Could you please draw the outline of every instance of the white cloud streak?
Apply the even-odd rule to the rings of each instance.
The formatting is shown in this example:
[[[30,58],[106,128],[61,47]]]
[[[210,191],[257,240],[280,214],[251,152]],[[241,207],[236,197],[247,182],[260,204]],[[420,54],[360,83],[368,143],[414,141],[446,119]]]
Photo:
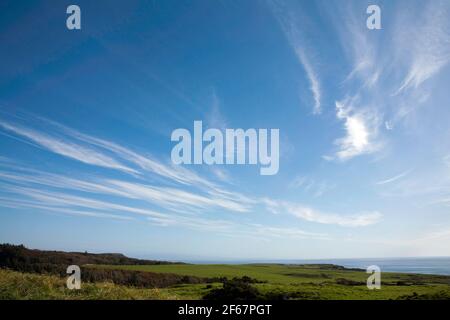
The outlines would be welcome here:
[[[4,121],[0,121],[0,127],[30,140],[49,151],[90,165],[98,166],[121,171],[134,175],[142,175],[146,173],[151,173],[173,182],[188,185],[194,185],[209,188],[216,186],[213,183],[201,177],[193,171],[179,166],[169,165],[153,159],[148,155],[142,155],[115,143],[85,134],[79,132],[48,119],[37,118],[45,123],[47,128],[56,128],[57,130],[54,137],[36,130],[13,124]],[[112,155],[120,159],[114,159]],[[128,166],[122,163],[127,162]],[[130,167],[131,164],[134,168]]]
[[[272,1],[270,4],[290,45],[293,49],[298,60],[305,70],[310,86],[314,101],[313,114],[319,114],[322,112],[321,101],[321,86],[319,78],[307,53],[305,37],[304,38],[300,32],[301,28],[298,24],[302,17],[295,16],[294,11],[290,8],[284,8],[285,4],[277,1]]]
[[[408,175],[411,171],[412,170],[408,170],[404,172],[403,172],[400,174],[390,178],[376,182],[376,185],[383,185],[394,182]]]
[[[410,62],[408,70],[399,88],[395,93],[398,94],[409,89],[416,89],[423,83],[441,71],[450,61],[450,5],[448,1],[429,1],[423,10],[421,15],[416,23],[416,28],[412,29],[408,27],[406,32],[404,24],[399,26],[397,32],[405,37],[399,39],[399,46],[402,44],[405,50],[401,52],[401,59],[405,60],[405,56],[410,58]],[[408,32],[409,36],[404,35]]]
[[[80,208],[84,208],[109,211],[130,213],[148,216],[164,217],[167,215],[151,210],[122,205],[104,201],[91,199],[86,197],[70,195],[58,192],[42,191],[33,188],[15,187],[8,187],[5,189],[18,194],[20,194],[32,199],[36,200],[43,204],[59,207]]]
[[[310,194],[314,197],[320,197],[330,190],[335,188],[335,185],[329,183],[325,181],[317,181],[314,179],[304,176],[296,176],[289,185],[290,188],[299,188],[303,189],[306,193]]]
[[[208,181],[194,172],[180,168],[172,168],[134,152],[115,143],[81,133],[49,120],[41,119],[50,127],[59,129],[58,138],[30,129],[1,121],[0,124],[4,129],[26,138],[55,153],[93,165],[116,169],[132,174],[133,180],[127,180],[97,177],[93,179],[73,178],[63,175],[45,172],[32,169],[22,168],[9,162],[2,161],[2,166],[10,170],[0,170],[0,180],[5,181],[3,192],[24,197],[24,205],[45,208],[61,209],[65,211],[79,214],[93,212],[113,214],[120,216],[122,214],[147,216],[160,223],[177,220],[188,226],[185,214],[193,216],[219,211],[243,213],[254,211],[258,206],[269,212],[278,213],[287,213],[311,222],[344,226],[365,226],[376,222],[376,215],[343,216],[336,214],[325,214],[298,204],[287,204],[274,199],[253,197],[229,190]],[[157,174],[171,182],[177,186],[155,185],[133,181],[141,178],[142,170]],[[101,195],[109,196],[108,201],[101,200]],[[133,167],[128,167],[115,158],[120,159]],[[4,198],[0,203],[11,205]],[[195,187],[184,190],[191,185]],[[122,204],[124,199],[128,205]],[[153,209],[154,205],[160,208]]]
[[[311,85],[310,88],[313,95],[314,101],[313,114],[319,114],[322,112],[321,105],[321,93],[320,84],[317,76],[310,62],[305,53],[298,44],[294,44],[295,51],[306,72]]]
[[[252,202],[244,196],[234,193],[229,193],[217,191],[211,191],[205,194],[197,194],[174,188],[141,184],[133,182],[129,182],[118,180],[104,179],[100,179],[96,182],[89,181],[36,171],[31,174],[4,172],[0,172],[0,179],[10,181],[24,185],[34,184],[43,185],[53,188],[67,189],[75,191],[81,191],[96,194],[102,194],[134,200],[144,201],[151,204],[155,204],[167,209],[190,210],[221,208],[228,211],[243,212],[249,212]]]
[[[294,228],[287,228],[273,227],[256,224],[253,226],[255,230],[255,235],[270,235],[274,237],[284,238],[305,239],[310,238],[308,239],[324,240],[328,240],[331,238],[326,234],[322,233],[308,232],[300,229]]]
[[[333,224],[343,226],[365,226],[378,222],[379,215],[370,214],[350,215],[344,215],[324,213],[300,204],[290,203],[268,198],[253,199],[238,193],[221,190],[213,190],[204,195],[192,193],[174,188],[146,185],[124,181],[108,179],[95,182],[65,177],[60,175],[48,174],[34,170],[34,175],[0,172],[0,179],[8,183],[1,189],[10,193],[24,196],[35,201],[34,205],[49,206],[71,210],[87,210],[110,211],[116,213],[124,213],[150,216],[156,221],[172,221],[171,225],[175,224],[174,220],[179,219],[184,221],[178,213],[195,215],[217,209],[233,212],[248,212],[255,209],[257,205],[262,205],[267,211],[278,214],[287,213],[307,221],[322,224]],[[75,195],[65,192],[48,190],[44,191],[41,186],[88,193],[90,197],[95,194],[104,194],[115,197],[106,202],[80,195]],[[132,206],[113,203],[114,198],[131,200],[137,202],[138,206]],[[153,206],[156,205],[170,213],[162,213],[146,207],[143,203]]]
[[[61,138],[54,138],[34,130],[15,125],[2,121],[0,121],[0,126],[9,131],[26,138],[54,153],[79,161],[88,164],[113,169],[115,169],[131,173],[136,173],[136,171],[123,165],[114,159],[94,150],[65,140]]]
[[[168,165],[154,159],[149,155],[143,155],[122,146],[116,143],[88,135],[77,131],[50,120],[39,118],[46,123],[60,129],[63,132],[73,139],[76,139],[108,151],[125,160],[131,163],[144,171],[156,174],[166,179],[179,183],[190,185],[197,185],[199,184],[208,187],[212,187],[215,185],[194,172],[180,166]]]
[[[312,208],[299,203],[284,201],[280,201],[264,199],[260,200],[268,207],[268,210],[276,214],[285,212],[303,220],[310,222],[322,224],[338,225],[344,227],[363,227],[375,224],[381,221],[382,214],[376,211],[370,212],[366,212],[355,214],[342,214],[323,212]]]
[[[33,202],[29,202],[21,200],[15,199],[8,199],[0,198],[0,205],[4,207],[13,208],[28,208],[37,209],[46,212],[53,212],[59,214],[65,214],[79,216],[100,218],[109,219],[128,221],[136,220],[132,217],[107,213],[99,212],[92,210],[80,210],[67,208],[55,207],[48,206]]]
[[[131,196],[142,200],[160,203],[162,203],[168,206],[175,204],[179,204],[183,206],[189,206],[206,209],[214,207],[238,212],[245,212],[249,211],[249,208],[238,202],[229,200],[223,197],[208,197],[184,191],[176,188],[158,187],[114,180],[108,180],[107,182],[111,185],[117,187],[120,191],[125,192]]]
[[[382,216],[379,212],[374,212],[364,213],[353,215],[341,215],[321,212],[308,207],[303,206],[294,204],[285,204],[288,212],[297,217],[305,220],[310,222],[314,222],[324,224],[333,224],[345,227],[362,227],[371,225],[379,222]]]

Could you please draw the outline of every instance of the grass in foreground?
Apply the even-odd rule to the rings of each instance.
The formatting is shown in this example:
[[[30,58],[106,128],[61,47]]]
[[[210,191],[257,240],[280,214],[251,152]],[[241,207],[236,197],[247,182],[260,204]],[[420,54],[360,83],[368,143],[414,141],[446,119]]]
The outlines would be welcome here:
[[[55,276],[32,274],[18,272],[0,269],[0,300],[20,300],[24,299],[31,300],[104,300],[129,299],[138,300],[146,299],[157,300],[173,300],[178,299],[178,296],[169,292],[165,289],[140,289],[116,285],[112,283],[83,283],[81,290],[70,290],[66,288],[66,280],[62,278]]]

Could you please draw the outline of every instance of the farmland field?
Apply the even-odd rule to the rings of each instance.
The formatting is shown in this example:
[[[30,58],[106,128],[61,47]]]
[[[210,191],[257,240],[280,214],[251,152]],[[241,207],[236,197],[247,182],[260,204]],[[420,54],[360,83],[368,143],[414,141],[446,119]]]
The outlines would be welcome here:
[[[190,264],[129,258],[120,254],[93,254],[89,253],[30,250],[24,246],[0,245],[0,299],[143,299],[166,300],[170,299],[257,300],[284,300],[307,299],[321,300],[382,299],[450,299],[450,276],[403,273],[381,272],[381,288],[377,290],[369,290],[367,286],[368,275],[364,269],[348,268],[330,264]],[[81,290],[70,290],[66,288],[67,267],[74,264],[80,266]]]
[[[211,278],[222,277],[230,278],[247,276],[259,281],[253,285],[262,292],[274,292],[285,293],[294,298],[301,299],[395,299],[406,296],[425,295],[450,295],[450,277],[446,276],[393,273],[382,273],[382,290],[368,290],[366,283],[368,275],[364,270],[348,269],[332,265],[290,265],[268,264],[228,265],[202,265],[174,264],[172,265],[103,265],[87,266],[91,268],[156,272]],[[184,284],[169,287],[168,291],[184,299],[200,299],[205,292],[205,284]],[[221,286],[217,282],[213,287]]]
[[[331,299],[335,300],[420,298],[425,299],[448,299],[450,295],[450,277],[444,276],[391,273],[383,273],[382,278],[382,286],[380,290],[368,290],[365,283],[368,275],[363,271],[340,269],[336,266],[320,265],[311,266],[279,265],[143,265],[139,266],[119,265],[89,265],[81,268],[111,269],[143,271],[184,275],[209,278],[220,277],[234,278],[246,276],[259,281],[252,285],[263,293],[276,293],[285,295],[291,299]],[[202,299],[209,291],[222,287],[221,283],[178,284],[163,288],[142,288],[120,285],[109,282],[83,282],[81,290],[70,290],[66,288],[65,278],[52,275],[32,274],[0,269],[0,299],[150,299],[154,300],[179,299]]]

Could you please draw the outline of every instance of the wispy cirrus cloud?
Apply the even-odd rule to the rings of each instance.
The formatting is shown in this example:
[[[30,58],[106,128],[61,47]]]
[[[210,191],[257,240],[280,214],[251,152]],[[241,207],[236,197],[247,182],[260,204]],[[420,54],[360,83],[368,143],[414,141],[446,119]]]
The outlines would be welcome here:
[[[200,194],[196,194],[175,188],[160,187],[120,181],[108,180],[107,182],[120,190],[140,199],[158,203],[161,202],[168,206],[175,204],[197,208],[201,208],[205,209],[210,208],[220,208],[231,211],[242,212],[248,212],[250,208],[242,203],[219,196],[211,196],[213,195],[205,196]]]
[[[50,204],[46,205],[42,204],[39,202],[27,201],[23,199],[19,199],[9,198],[0,197],[0,204],[2,207],[18,209],[37,209],[46,212],[52,212],[58,214],[65,214],[77,216],[91,217],[100,218],[129,221],[135,219],[132,217],[102,212],[90,209],[84,210],[73,208],[66,208],[59,206],[54,207]]]
[[[270,5],[284,33],[298,60],[304,69],[310,84],[310,89],[314,99],[313,114],[320,114],[322,110],[321,102],[322,98],[321,87],[319,77],[314,67],[309,54],[308,53],[306,38],[301,32],[301,21],[306,18],[303,16],[299,16],[299,12],[290,8],[286,2],[280,1],[269,1]]]
[[[217,183],[213,183],[193,171],[182,168],[172,168],[113,142],[85,134],[46,119],[41,119],[52,131],[59,129],[55,136],[22,126],[13,125],[1,120],[2,128],[37,143],[47,150],[94,166],[103,166],[123,172],[126,167],[125,173],[132,173],[128,178],[108,177],[96,174],[87,179],[82,176],[72,177],[65,175],[36,170],[19,166],[7,161],[2,161],[0,175],[3,192],[24,198],[26,206],[59,208],[69,212],[92,212],[105,213],[120,216],[121,214],[147,216],[161,223],[165,220],[167,225],[173,225],[175,220],[188,225],[185,215],[195,216],[219,211],[241,213],[253,212],[262,208],[266,212],[287,213],[311,222],[322,224],[334,224],[342,226],[363,226],[376,223],[376,219],[371,220],[364,216],[342,216],[338,214],[325,214],[313,209],[308,209],[315,214],[300,214],[299,208],[307,208],[300,204],[288,204],[280,200],[249,195],[233,191]],[[153,184],[145,180],[145,172],[154,173],[166,179],[168,183]],[[5,199],[1,199],[0,204],[12,204]],[[67,146],[76,146],[77,153]],[[108,196],[109,201],[102,200],[103,196]],[[20,202],[18,197],[15,206]],[[61,142],[64,147],[59,147]]]
[[[9,181],[27,186],[36,185],[75,191],[81,191],[93,194],[101,194],[134,200],[138,200],[157,205],[163,208],[190,211],[201,209],[205,210],[209,209],[218,208],[234,212],[247,212],[251,209],[252,202],[247,198],[238,194],[215,191],[210,191],[206,193],[194,193],[175,188],[145,184],[129,181],[107,179],[97,178],[95,182],[92,181],[66,177],[65,176],[36,171],[32,171],[27,173],[0,172],[0,179]],[[37,186],[33,187],[38,190]]]
[[[367,213],[353,214],[349,215],[342,215],[330,213],[325,213],[311,208],[296,204],[285,204],[287,211],[291,214],[297,217],[305,220],[310,222],[314,222],[324,224],[332,224],[347,227],[362,227],[371,225],[379,222],[382,217],[381,213],[376,211]]]
[[[319,180],[319,181],[307,176],[298,176],[293,179],[289,185],[290,188],[300,188],[308,194],[310,194],[314,197],[320,197],[329,191],[335,188],[335,184],[327,183],[329,182]]]
[[[154,174],[168,180],[189,185],[197,185],[205,187],[214,187],[213,183],[201,177],[194,172],[182,167],[164,163],[154,159],[149,155],[143,155],[113,142],[102,139],[85,134],[50,120],[38,117],[38,119],[45,124],[47,128],[55,128],[53,135],[49,135],[38,130],[15,124],[4,121],[0,121],[0,127],[30,140],[49,151],[71,159],[79,161],[86,164],[112,169],[118,170],[135,175],[142,175],[146,173]]]
[[[315,114],[319,114],[322,112],[321,101],[321,90],[320,85],[317,74],[315,72],[308,58],[308,57],[304,51],[298,44],[294,43],[293,46],[299,60],[302,64],[307,74],[308,78],[310,82],[310,89],[313,95],[314,100],[313,113]]]
[[[344,136],[334,140],[337,149],[334,154],[322,157],[326,160],[335,160],[346,161],[362,155],[374,153],[382,149],[383,144],[379,138],[379,132],[384,118],[383,109],[385,105],[384,101],[378,98],[386,94],[379,88],[384,85],[381,81],[386,72],[387,61],[384,56],[380,54],[380,33],[374,32],[368,29],[358,13],[362,7],[353,2],[331,2],[324,6],[324,11],[328,13],[330,22],[334,25],[339,43],[348,64],[347,71],[342,78],[341,89],[344,98],[335,98],[335,116],[343,125],[345,132]]]
[[[418,16],[415,24],[416,28],[412,29],[403,24],[398,23],[396,32],[400,35],[396,39],[399,48],[399,61],[404,61],[407,56],[408,65],[406,74],[396,92],[398,94],[409,89],[416,89],[423,83],[438,73],[450,63],[450,22],[448,17],[450,16],[450,5],[448,1],[437,0],[428,2]],[[406,13],[400,13],[399,21],[405,21],[406,17],[400,16]]]
[[[385,67],[385,61],[377,55],[377,41],[376,34],[368,32],[366,26],[362,24],[360,16],[356,14],[357,9],[353,8],[350,2],[344,4],[339,3],[329,7],[328,10],[332,9],[331,15],[340,39],[341,45],[348,58],[351,69],[347,76],[344,79],[344,84],[348,84],[349,82],[354,80],[358,81],[361,88],[370,89],[377,84]]]
[[[271,212],[276,214],[287,213],[303,220],[310,222],[322,224],[338,225],[344,227],[363,227],[375,224],[381,221],[382,215],[379,211],[365,212],[354,214],[343,214],[324,212],[313,208],[300,203],[285,201],[279,201],[271,199],[262,199],[262,200]]]
[[[153,221],[166,221],[168,225],[176,225],[175,221],[186,214],[195,215],[217,209],[233,212],[245,212],[254,211],[259,206],[272,213],[293,215],[304,220],[321,224],[333,224],[346,227],[351,226],[365,226],[379,222],[373,215],[343,215],[321,212],[301,204],[282,201],[276,199],[251,197],[238,193],[221,189],[211,190],[206,194],[198,194],[174,188],[141,184],[136,182],[97,178],[97,182],[31,170],[32,174],[26,173],[30,169],[25,169],[24,172],[0,172],[0,180],[5,181],[2,186],[2,190],[14,195],[24,196],[34,201],[33,206],[62,208],[69,210],[80,210],[89,211],[96,210],[100,212],[109,211],[118,215],[125,213],[152,217]],[[100,193],[112,197],[108,202],[92,198]],[[127,200],[136,202],[135,206],[126,205],[115,203],[116,199],[120,202]],[[22,203],[29,208],[30,202],[22,199],[22,201],[17,200],[15,205]],[[0,204],[8,204],[11,199],[0,199]],[[85,195],[75,195],[70,192],[83,192]],[[160,209],[149,208],[148,205],[160,207]],[[62,191],[54,191],[55,188]]]
[[[340,149],[332,156],[326,156],[327,159],[347,160],[360,155],[372,153],[382,150],[385,144],[383,133],[399,128],[399,123],[407,124],[405,120],[414,115],[414,111],[431,97],[431,87],[424,88],[423,84],[441,72],[450,63],[450,23],[448,19],[450,12],[450,3],[440,0],[433,2],[419,3],[412,1],[405,1],[391,9],[391,13],[395,18],[391,27],[379,32],[367,29],[358,12],[364,7],[356,2],[348,2],[344,4],[333,2],[323,7],[329,14],[330,21],[334,24],[342,48],[349,61],[349,73],[343,78],[342,87],[345,97],[357,97],[353,98],[335,99],[337,108],[336,117],[343,122],[346,135],[334,142]],[[382,11],[384,20],[391,21],[386,13]],[[414,29],[410,26],[414,20]]]
[[[128,213],[149,216],[162,217],[166,215],[147,209],[118,204],[85,197],[72,195],[65,193],[50,191],[40,191],[35,188],[17,187],[6,187],[5,190],[13,193],[22,195],[35,200],[47,206],[75,208],[84,208],[110,211]]]
[[[11,208],[36,209],[41,211],[80,216],[128,221],[135,220],[134,215],[141,217],[153,225],[164,227],[178,227],[201,231],[218,233],[226,235],[259,237],[267,239],[274,237],[281,237],[324,240],[328,239],[328,234],[309,232],[296,228],[289,228],[242,223],[238,223],[230,220],[218,219],[211,216],[199,215],[199,211],[188,214],[167,210],[163,212],[152,210],[141,204],[133,206],[114,203],[110,200],[106,201],[91,198],[90,195],[73,195],[66,192],[47,190],[43,191],[41,187],[25,187],[6,184],[2,184],[2,191],[9,193],[8,197],[0,197],[0,206]],[[51,180],[39,179],[35,180],[19,179],[13,175],[1,175],[0,179],[9,179],[16,182],[24,182],[28,180],[28,184],[49,184],[57,180]],[[138,196],[139,200],[149,200],[144,197]],[[75,185],[85,186],[78,181]],[[89,184],[88,191],[95,185]],[[129,197],[135,197],[131,193]]]
[[[407,170],[395,176],[379,181],[374,184],[378,185],[383,185],[394,182],[408,175],[413,170]]]
[[[69,136],[70,138],[78,140],[103,149],[113,154],[117,157],[130,163],[136,167],[136,170],[140,170],[158,175],[166,179],[179,183],[190,185],[200,185],[208,187],[214,187],[213,183],[201,177],[191,170],[182,167],[164,163],[160,161],[153,159],[151,155],[147,154],[144,155],[124,147],[116,143],[100,138],[85,134],[56,122],[47,119],[39,118],[41,121],[58,129]],[[138,171],[138,173],[144,173],[139,171]]]
[[[95,150],[80,145],[73,142],[69,142],[62,138],[56,138],[32,129],[9,123],[0,120],[0,126],[4,129],[26,138],[32,141],[42,147],[47,149],[52,152],[87,164],[113,169],[119,170],[132,173],[136,173],[136,171],[120,163],[116,160]]]
[[[211,105],[209,113],[206,116],[206,122],[209,128],[216,128],[221,130],[225,130],[228,126],[227,121],[221,110],[221,102],[219,98],[215,89],[213,89],[211,96]]]
[[[307,231],[295,228],[285,228],[265,226],[258,224],[253,225],[255,231],[255,235],[259,234],[262,235],[270,235],[276,237],[285,238],[304,239],[329,240],[330,238],[328,234],[322,233],[309,232]]]

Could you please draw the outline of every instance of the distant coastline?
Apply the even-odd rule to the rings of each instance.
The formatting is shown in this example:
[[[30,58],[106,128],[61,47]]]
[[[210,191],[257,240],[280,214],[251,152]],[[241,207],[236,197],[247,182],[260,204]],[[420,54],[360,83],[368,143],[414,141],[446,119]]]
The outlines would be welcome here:
[[[420,273],[422,274],[450,275],[450,257],[403,257],[399,258],[372,258],[350,259],[276,259],[272,260],[270,259],[234,260],[183,260],[187,263],[204,264],[240,264],[263,263],[288,264],[330,264],[339,265],[348,268],[358,268],[365,269],[371,265],[376,265],[380,267],[383,272]]]

